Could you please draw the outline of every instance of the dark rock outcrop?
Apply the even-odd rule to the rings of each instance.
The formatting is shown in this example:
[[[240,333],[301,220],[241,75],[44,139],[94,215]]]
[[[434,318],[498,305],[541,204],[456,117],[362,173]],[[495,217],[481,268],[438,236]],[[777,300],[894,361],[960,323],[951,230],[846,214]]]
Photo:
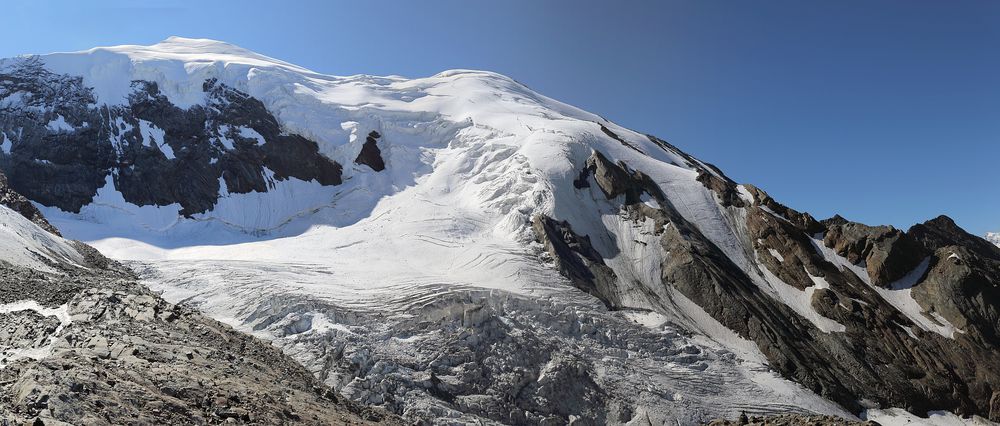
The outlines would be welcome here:
[[[874,227],[851,222],[841,223],[836,219],[828,224],[824,240],[824,244],[835,249],[838,254],[848,259],[851,263],[865,265],[871,282],[879,286],[886,286],[902,278],[915,268],[930,254],[928,250],[910,236],[890,226],[878,226]]]
[[[658,191],[652,181],[644,174],[632,171],[623,163],[614,164],[602,154],[595,151],[587,161],[577,180],[579,184],[575,184],[577,188],[588,187],[587,177],[592,177],[608,200],[624,195],[624,204],[634,204],[639,202],[642,194],[651,190]]]
[[[538,215],[533,218],[532,223],[536,236],[550,254],[558,270],[572,282],[574,286],[598,298],[609,308],[622,306],[620,294],[616,290],[616,284],[617,278],[611,268],[606,265],[602,257],[593,248],[588,237],[575,234],[567,222],[558,222],[546,216]]]
[[[385,165],[379,148],[377,142],[381,135],[375,131],[371,131],[367,136],[361,151],[355,160],[355,164],[363,164],[368,166],[373,170],[377,172],[385,169]]]
[[[911,227],[907,234],[924,244],[927,249],[934,250],[933,261],[924,280],[912,288],[913,297],[927,311],[937,313],[957,328],[964,331],[962,338],[1000,348],[1000,254],[1000,250],[981,239],[962,230],[949,218],[943,216]]]
[[[752,204],[765,208],[779,217],[789,222],[796,227],[811,235],[817,233],[824,232],[826,227],[812,217],[809,213],[799,212],[784,205],[776,201],[762,190],[753,185],[745,184],[744,186],[751,195],[754,200]]]
[[[724,206],[744,207],[744,203],[742,199],[739,195],[736,182],[729,178],[720,170],[712,164],[705,163],[682,151],[671,144],[661,139],[651,135],[646,135],[649,140],[665,151],[683,158],[685,163],[678,166],[694,168],[698,173],[697,180],[717,195]]]
[[[95,98],[80,78],[55,74],[45,70],[38,59],[29,57],[5,65],[0,71],[0,100],[16,95],[19,100],[0,110],[0,130],[10,146],[0,154],[0,169],[7,174],[13,188],[36,202],[74,212],[90,202],[109,177],[126,201],[141,206],[179,204],[184,216],[211,211],[223,190],[231,193],[266,192],[278,181],[289,179],[314,180],[323,185],[341,184],[342,166],[319,153],[318,144],[299,135],[286,133],[261,101],[212,79],[203,82],[206,103],[183,109],[172,104],[152,81],[132,81],[133,91],[124,105],[95,106]]]
[[[617,141],[624,146],[631,149],[641,153],[642,151],[633,145],[628,142],[623,138],[619,135],[615,133],[602,124],[596,122],[599,126],[601,131],[607,136]]]
[[[41,213],[29,200],[19,193],[15,191],[10,187],[4,174],[0,172],[0,204],[13,210],[34,223],[43,229],[55,235],[60,235],[59,231],[47,221]]]
[[[964,246],[977,253],[990,259],[1000,261],[1000,248],[981,238],[970,234],[961,229],[952,219],[946,216],[941,216],[920,224],[915,225],[908,230],[908,234],[930,250],[937,250],[943,247],[955,245]]]

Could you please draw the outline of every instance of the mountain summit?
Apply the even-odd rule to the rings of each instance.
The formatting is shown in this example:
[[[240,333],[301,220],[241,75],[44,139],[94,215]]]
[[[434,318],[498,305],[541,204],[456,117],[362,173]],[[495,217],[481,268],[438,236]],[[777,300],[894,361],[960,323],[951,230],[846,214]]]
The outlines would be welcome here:
[[[514,424],[699,422],[742,414],[814,413],[866,418],[945,411],[1000,420],[1000,288],[1000,250],[942,216],[906,230],[855,223],[838,216],[822,221],[779,203],[757,186],[735,183],[720,170],[657,137],[640,133],[541,95],[505,75],[457,69],[425,78],[323,75],[218,41],[172,38],[152,46],[121,46],[0,61],[0,166],[13,188],[32,201],[65,236],[91,243],[109,257],[129,262],[144,284],[246,332],[270,340],[321,380],[354,401],[382,407],[410,419],[444,423],[496,422]]]

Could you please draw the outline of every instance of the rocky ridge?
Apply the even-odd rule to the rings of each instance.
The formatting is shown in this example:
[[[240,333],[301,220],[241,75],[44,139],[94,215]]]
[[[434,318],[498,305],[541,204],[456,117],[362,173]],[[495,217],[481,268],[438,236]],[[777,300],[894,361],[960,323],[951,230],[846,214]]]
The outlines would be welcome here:
[[[738,186],[716,170],[704,169],[699,176],[712,176],[701,180],[743,222],[744,241],[757,265],[740,266],[674,209],[670,200],[640,172],[621,162],[614,164],[596,151],[573,185],[579,190],[595,183],[609,201],[619,202],[622,214],[638,223],[651,219],[664,252],[670,254],[662,262],[662,286],[675,288],[727,327],[756,342],[775,369],[857,413],[868,404],[905,407],[915,413],[942,408],[999,421],[1000,369],[998,330],[1000,306],[998,249],[965,232],[944,216],[902,232],[891,227],[870,227],[837,217],[821,222],[778,203],[761,190],[748,185]],[[638,291],[616,277],[588,247],[589,236],[579,236],[566,224],[559,224],[544,216],[535,219],[539,239],[557,261],[561,272],[580,289],[593,294],[615,309],[628,308],[624,295]],[[668,313],[672,308],[656,288],[639,288],[647,305]],[[766,293],[766,285],[792,287],[783,293],[802,292],[809,296],[806,308],[782,301],[781,289]],[[658,207],[639,201],[642,194],[650,196]],[[764,286],[752,277],[757,274],[766,279]],[[898,293],[911,296],[917,308]]]

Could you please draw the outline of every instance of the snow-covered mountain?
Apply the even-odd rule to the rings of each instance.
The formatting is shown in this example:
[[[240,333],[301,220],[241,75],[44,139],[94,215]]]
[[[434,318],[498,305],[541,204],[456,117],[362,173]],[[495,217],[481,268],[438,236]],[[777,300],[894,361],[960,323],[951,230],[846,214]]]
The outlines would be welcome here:
[[[267,338],[349,398],[392,410],[406,417],[458,422],[545,423],[585,419],[600,423],[693,422],[748,413],[806,412],[879,416],[878,407],[903,407],[917,413],[946,410],[1000,419],[998,289],[1000,254],[943,216],[904,232],[888,227],[869,227],[836,217],[822,222],[780,204],[758,188],[733,182],[723,172],[658,138],[623,128],[598,116],[545,97],[506,76],[458,69],[423,78],[323,75],[218,41],[172,38],[152,46],[121,46],[0,61],[0,165],[13,187],[38,204],[48,219],[68,236],[88,242],[110,257],[130,261],[146,284],[242,330]]]
[[[989,241],[996,245],[1000,246],[1000,233],[996,233],[990,232],[991,233],[986,233],[985,238]]]

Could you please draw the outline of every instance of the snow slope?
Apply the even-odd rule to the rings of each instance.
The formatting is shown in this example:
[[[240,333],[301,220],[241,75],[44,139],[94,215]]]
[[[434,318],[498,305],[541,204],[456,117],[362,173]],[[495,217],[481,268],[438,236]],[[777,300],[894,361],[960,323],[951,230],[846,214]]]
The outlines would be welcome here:
[[[569,220],[584,233],[604,220],[585,213],[575,218],[581,201],[614,214],[601,200],[580,200],[570,183],[593,149],[646,170],[657,170],[656,181],[668,190],[688,218],[697,222],[723,222],[712,194],[693,178],[697,175],[680,157],[664,151],[643,136],[588,113],[537,94],[509,78],[489,72],[458,70],[414,80],[365,76],[338,77],[321,75],[217,41],[172,38],[153,46],[124,46],[42,56],[47,67],[56,72],[82,75],[86,84],[95,88],[99,102],[120,103],[127,88],[120,83],[144,78],[157,82],[170,101],[182,106],[199,102],[203,80],[214,77],[263,101],[287,130],[318,140],[322,153],[346,166],[344,185],[329,187],[293,179],[277,182],[269,193],[229,194],[211,211],[186,220],[178,216],[179,206],[140,207],[129,204],[110,185],[99,191],[97,199],[78,214],[67,214],[51,207],[42,209],[52,222],[74,237],[91,242],[107,254],[124,259],[204,259],[297,261],[336,265],[340,270],[363,275],[374,268],[387,277],[434,274],[512,289],[536,286],[529,274],[516,284],[522,266],[512,262],[533,238],[527,223],[536,212]],[[381,148],[388,169],[379,173],[353,163],[365,134],[372,129],[383,134]],[[631,148],[601,133],[601,124],[626,139]],[[352,265],[356,259],[366,259],[365,265]],[[725,227],[725,223],[708,223],[713,227]]]
[[[49,272],[54,272],[53,264],[62,263],[80,266],[83,262],[83,256],[67,241],[44,230],[18,213],[4,206],[0,206],[0,259],[10,264],[26,268]]]

